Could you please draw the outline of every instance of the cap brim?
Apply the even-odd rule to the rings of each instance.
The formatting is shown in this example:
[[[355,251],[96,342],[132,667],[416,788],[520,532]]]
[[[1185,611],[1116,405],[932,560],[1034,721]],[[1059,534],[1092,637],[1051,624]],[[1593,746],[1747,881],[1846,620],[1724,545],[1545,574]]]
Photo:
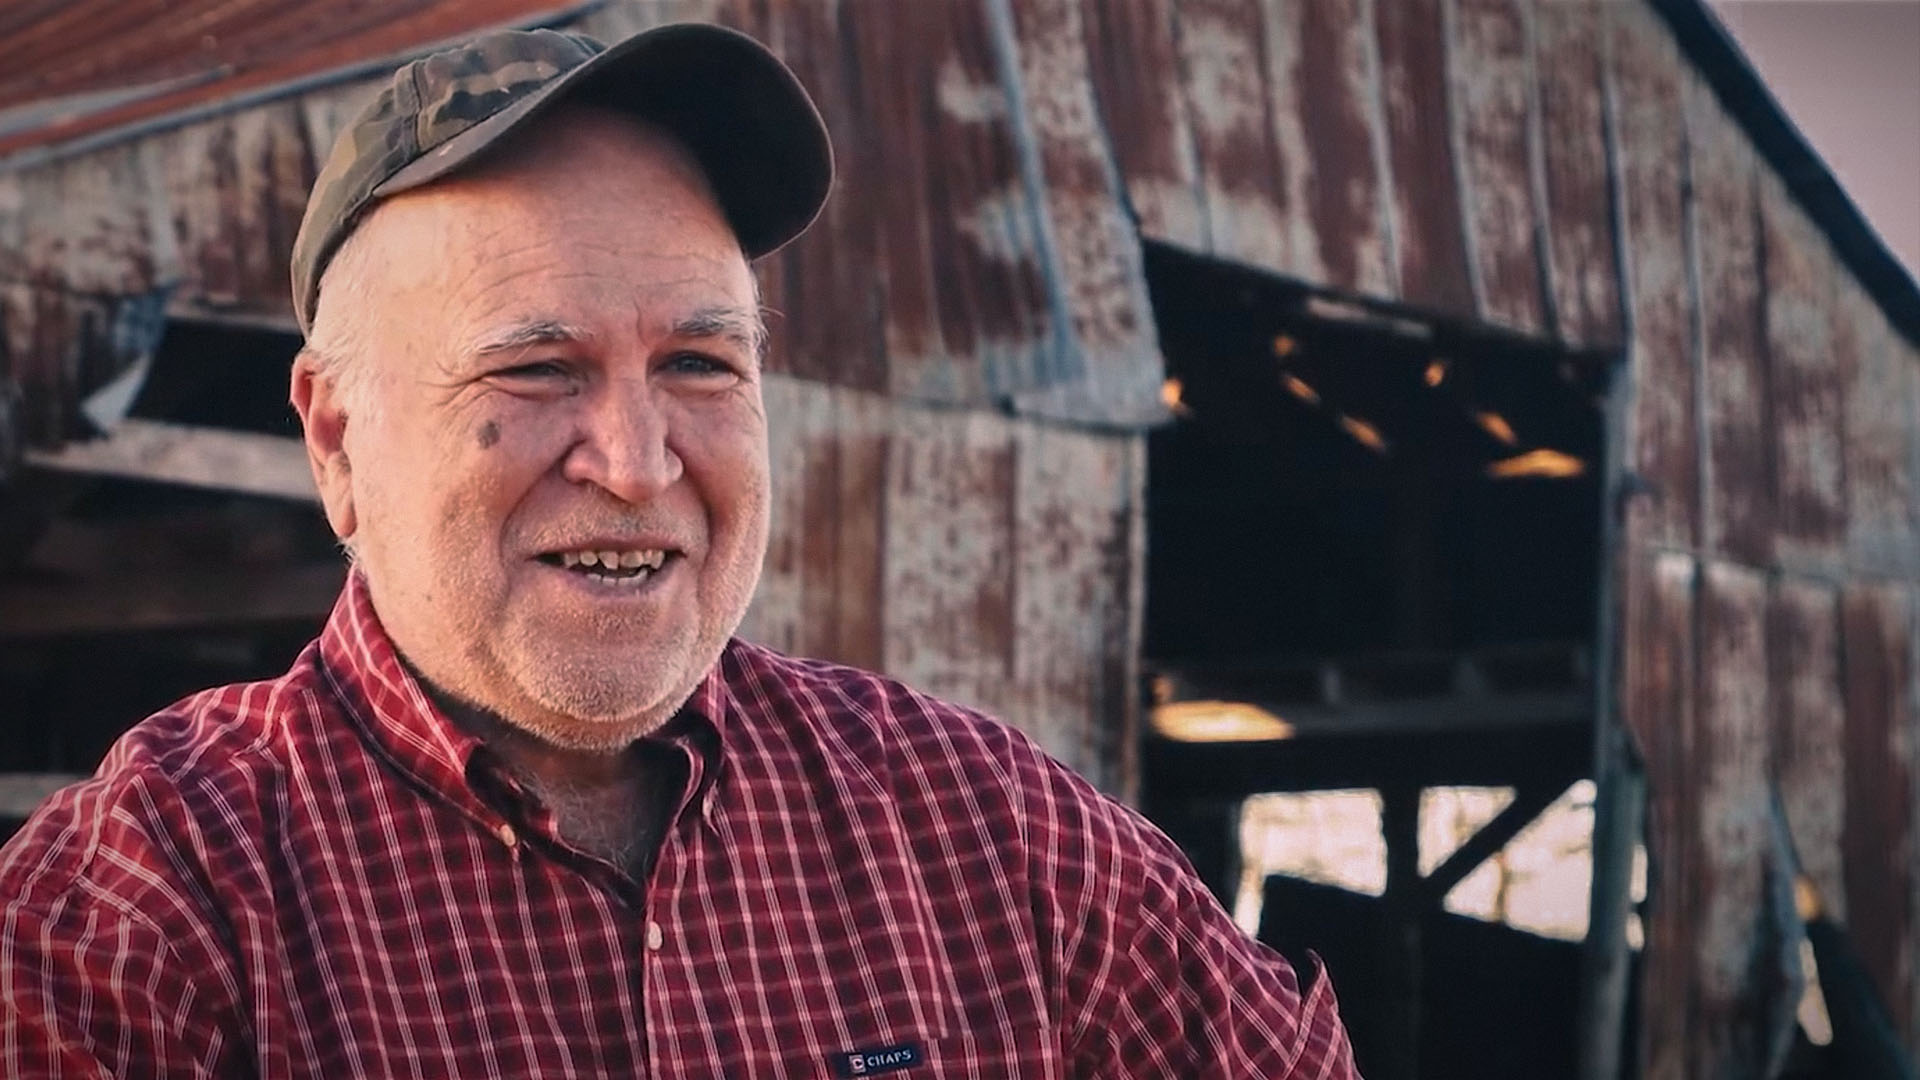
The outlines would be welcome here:
[[[776,251],[804,231],[818,215],[832,186],[833,162],[826,126],[802,86],[788,68],[754,39],[722,27],[705,24],[680,24],[655,28],[614,44],[521,100],[452,137],[401,169],[372,191],[380,199],[431,183],[472,163],[549,108],[562,101],[586,102],[625,111],[659,125],[681,139],[699,162],[749,259]]]

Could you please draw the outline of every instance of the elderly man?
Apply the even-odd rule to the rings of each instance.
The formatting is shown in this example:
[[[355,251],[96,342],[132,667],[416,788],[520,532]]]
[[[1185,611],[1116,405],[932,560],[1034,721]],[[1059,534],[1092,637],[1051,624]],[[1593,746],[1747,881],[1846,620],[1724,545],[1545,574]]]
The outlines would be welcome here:
[[[997,723],[867,672],[785,657],[731,638],[750,601],[767,541],[770,473],[759,364],[765,339],[749,262],[790,240],[816,215],[832,178],[824,127],[792,75],[752,40],[713,27],[673,26],[602,48],[556,32],[504,33],[406,66],[344,134],[316,184],[293,263],[296,308],[310,343],[294,366],[292,393],[328,519],[356,566],[325,632],[278,681],[209,690],[146,720],[121,740],[95,779],[60,794],[29,824],[0,860],[0,1075],[29,1076],[496,1077],[546,1076],[1346,1077],[1353,1067],[1329,988],[1239,934],[1164,837]]]

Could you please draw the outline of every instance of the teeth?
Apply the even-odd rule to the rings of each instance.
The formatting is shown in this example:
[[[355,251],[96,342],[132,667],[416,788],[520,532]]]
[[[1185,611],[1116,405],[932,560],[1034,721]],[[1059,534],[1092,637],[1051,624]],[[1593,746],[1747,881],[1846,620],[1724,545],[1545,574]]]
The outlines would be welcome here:
[[[667,552],[657,549],[633,549],[625,551],[601,550],[566,551],[559,554],[561,566],[571,569],[578,567],[616,569],[635,569],[646,568],[657,570],[663,566]]]

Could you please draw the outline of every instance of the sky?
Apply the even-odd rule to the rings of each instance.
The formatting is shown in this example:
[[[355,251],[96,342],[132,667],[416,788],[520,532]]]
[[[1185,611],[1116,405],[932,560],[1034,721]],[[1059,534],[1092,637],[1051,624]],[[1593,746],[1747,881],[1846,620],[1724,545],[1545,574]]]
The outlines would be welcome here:
[[[1714,0],[1711,5],[1787,112],[1911,274],[1920,279],[1920,0]]]

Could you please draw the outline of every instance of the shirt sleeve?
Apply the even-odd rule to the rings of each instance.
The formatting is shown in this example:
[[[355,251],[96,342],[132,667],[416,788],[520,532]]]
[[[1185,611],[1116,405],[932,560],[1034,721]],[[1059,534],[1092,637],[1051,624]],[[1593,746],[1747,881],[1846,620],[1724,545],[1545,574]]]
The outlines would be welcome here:
[[[1119,875],[1120,910],[1109,920],[1087,920],[1108,930],[1080,937],[1072,967],[1091,976],[1080,988],[1084,1005],[1073,1050],[1076,1075],[1089,1078],[1194,1078],[1198,1080],[1357,1080],[1352,1053],[1327,974],[1316,967],[1304,981],[1283,956],[1246,936],[1201,882],[1174,844],[1143,819],[1112,804],[1118,850],[1107,864]]]
[[[209,1078],[232,1074],[233,1043],[218,1018],[225,1014],[198,990],[158,928],[132,912],[90,896],[77,887],[43,904],[10,903],[0,910],[0,1076],[23,1078]]]

